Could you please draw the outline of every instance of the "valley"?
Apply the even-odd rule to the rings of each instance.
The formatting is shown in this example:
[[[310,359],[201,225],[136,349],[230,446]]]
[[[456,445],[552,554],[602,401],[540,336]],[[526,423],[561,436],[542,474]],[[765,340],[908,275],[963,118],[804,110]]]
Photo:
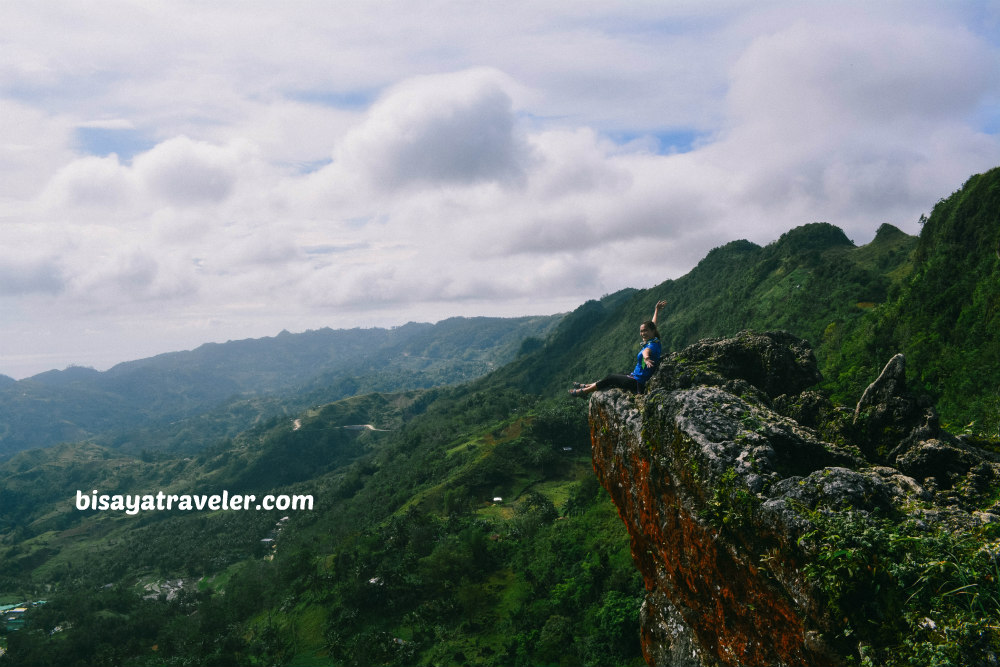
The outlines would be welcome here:
[[[638,342],[635,329],[661,298],[670,304],[660,328],[665,352],[678,352],[699,341],[749,330],[784,330],[810,342],[822,379],[810,388],[848,411],[898,351],[908,357],[907,385],[937,404],[941,425],[988,449],[1000,439],[1000,304],[997,300],[1000,170],[972,177],[961,190],[939,202],[916,238],[885,224],[871,242],[859,248],[831,223],[805,223],[765,247],[734,239],[710,252],[689,274],[646,289],[629,289],[586,302],[571,312],[544,318],[455,320],[388,330],[311,332],[216,345],[123,365],[104,374],[70,369],[0,387],[3,459],[0,466],[0,598],[15,603],[46,600],[25,612],[26,626],[6,631],[0,665],[93,664],[326,664],[643,665],[638,629],[645,590],[618,507],[595,477],[587,403],[566,394],[572,383],[630,367]],[[84,494],[312,496],[312,509],[149,511],[77,510],[77,490]],[[374,366],[372,351],[392,362]]]

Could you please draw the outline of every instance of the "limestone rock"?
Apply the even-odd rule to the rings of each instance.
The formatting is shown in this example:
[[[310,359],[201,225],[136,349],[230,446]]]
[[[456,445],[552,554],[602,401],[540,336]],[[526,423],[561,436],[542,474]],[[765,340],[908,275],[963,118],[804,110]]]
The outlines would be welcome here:
[[[921,400],[907,392],[905,376],[905,357],[898,353],[886,365],[877,379],[866,388],[855,409],[852,423],[854,439],[870,459],[891,464],[899,453],[900,445],[905,446],[919,440],[935,437],[939,429],[937,415],[926,399]]]
[[[812,351],[806,342],[786,332],[768,332],[762,333],[743,331],[730,338],[706,339],[664,359],[656,376],[650,381],[649,390],[672,388],[683,388],[697,384],[723,385],[728,384],[738,388],[743,382],[770,398],[789,393],[798,393],[822,380]]]
[[[834,618],[803,569],[819,555],[809,539],[812,512],[848,511],[859,517],[914,510],[914,521],[986,521],[1000,515],[1000,508],[973,516],[954,503],[939,511],[928,503],[951,494],[985,493],[1000,477],[1000,464],[928,422],[928,410],[906,394],[903,359],[895,357],[858,405],[856,421],[815,392],[802,393],[821,379],[808,344],[788,334],[742,332],[733,338],[702,341],[665,359],[643,397],[612,390],[593,394],[589,405],[593,461],[600,482],[609,491],[630,534],[633,559],[644,578],[648,594],[640,615],[643,652],[650,665],[710,666],[723,665],[838,665],[857,658],[856,648],[828,639],[841,619]],[[854,434],[869,437],[876,423],[880,434],[891,432],[898,439],[861,447],[840,436]],[[826,441],[818,430],[789,417],[796,414],[815,426],[839,421],[837,442]],[[899,466],[886,465],[891,451]]]

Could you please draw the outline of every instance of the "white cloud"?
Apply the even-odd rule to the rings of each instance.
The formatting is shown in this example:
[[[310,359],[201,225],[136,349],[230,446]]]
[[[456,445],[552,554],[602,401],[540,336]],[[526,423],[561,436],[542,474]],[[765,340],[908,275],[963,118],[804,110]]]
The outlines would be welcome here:
[[[939,3],[712,3],[515,2],[499,5],[441,3],[105,3],[91,10],[72,3],[0,6],[0,35],[12,55],[0,68],[5,123],[0,124],[0,300],[21,319],[4,331],[3,364],[63,358],[65,363],[99,363],[101,335],[128,357],[220,339],[272,334],[283,328],[390,324],[448,316],[552,312],[626,286],[645,287],[684,273],[711,248],[741,237],[765,244],[797,224],[827,219],[864,243],[884,221],[916,233],[916,218],[970,175],[997,165],[998,46],[972,15]],[[52,336],[31,336],[44,322],[71,321],[95,333],[84,348]],[[78,138],[98,140],[122,138],[125,150],[116,156]],[[674,135],[699,139],[674,154],[657,153]]]
[[[733,120],[743,128],[794,139],[811,134],[833,139],[847,138],[857,131],[944,120],[952,122],[970,114],[988,90],[995,87],[998,73],[995,52],[972,33],[960,27],[878,20],[859,24],[800,22],[755,40],[735,65],[729,98]]]
[[[134,163],[134,170],[143,184],[155,195],[168,203],[181,206],[219,203],[230,195],[236,183],[240,156],[235,152],[202,142],[193,141],[185,137],[178,137],[161,143],[151,150],[136,157]]]
[[[344,170],[361,170],[380,188],[392,189],[410,185],[469,184],[484,182],[514,183],[521,180],[528,156],[526,144],[517,133],[511,97],[505,90],[504,76],[494,70],[472,70],[445,75],[426,76],[408,80],[392,89],[374,105],[361,126],[349,133],[336,152],[336,160]]]
[[[2,121],[0,125],[0,201],[29,199],[37,194],[48,177],[61,165],[74,157],[71,149],[72,133],[71,123],[67,118],[52,114],[28,104],[4,98],[0,92],[0,106],[2,110]]]
[[[586,193],[608,193],[619,192],[631,183],[632,175],[628,170],[615,163],[613,157],[617,151],[610,141],[602,140],[591,128],[575,128],[570,130],[557,130],[537,133],[532,136],[532,145],[538,157],[538,162],[533,174],[532,185],[536,195],[543,201]]]
[[[128,205],[136,196],[137,185],[133,176],[127,168],[120,163],[116,154],[108,157],[85,157],[77,159],[58,170],[49,182],[44,196],[58,212],[63,212],[68,209],[78,211],[82,208],[98,207],[107,208],[115,208]]]
[[[321,167],[332,160],[331,150],[349,129],[357,125],[361,116],[360,111],[339,109],[322,104],[303,102],[277,97],[271,99],[257,100],[247,105],[242,115],[232,124],[217,132],[217,140],[225,144],[242,141],[251,141],[259,153],[260,159],[274,165],[307,170]]]
[[[105,118],[101,119],[85,121],[78,124],[77,127],[90,129],[111,130],[132,130],[136,128],[133,122],[124,118]]]
[[[844,227],[851,236],[868,237],[874,220],[890,221],[915,233],[917,213],[948,192],[940,192],[942,182],[960,183],[968,175],[995,166],[1000,153],[996,138],[980,134],[969,143],[969,122],[983,102],[997,93],[998,74],[996,46],[985,43],[963,27],[945,23],[899,21],[879,15],[866,20],[849,10],[838,22],[825,15],[797,21],[757,37],[734,64],[727,102],[729,118],[719,140],[703,152],[735,176],[731,184],[733,203],[768,215],[772,222],[762,228],[772,239],[790,219],[823,219]],[[939,178],[925,180],[915,177],[931,167]]]

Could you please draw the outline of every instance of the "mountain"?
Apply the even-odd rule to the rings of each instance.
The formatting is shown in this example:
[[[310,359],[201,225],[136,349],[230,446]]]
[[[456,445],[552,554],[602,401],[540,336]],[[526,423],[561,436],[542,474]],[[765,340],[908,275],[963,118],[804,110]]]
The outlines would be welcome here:
[[[42,373],[19,382],[0,383],[0,454],[91,438],[133,451],[180,447],[192,452],[216,438],[230,436],[251,425],[261,416],[284,414],[367,391],[390,391],[400,387],[417,388],[456,383],[472,379],[513,359],[525,337],[543,336],[560,318],[552,316],[516,318],[452,318],[433,325],[413,323],[392,329],[315,330],[297,334],[284,332],[274,337],[204,345],[192,351],[176,352],[119,364],[105,372],[79,367]]]
[[[943,419],[958,429],[1000,435],[1000,289],[1000,168],[971,177],[960,190],[939,201],[924,224],[912,261],[912,271],[896,294],[864,324],[842,337],[834,367],[841,376],[857,378],[851,384],[856,388],[896,351],[905,353],[919,374],[908,379],[937,401]]]
[[[646,290],[629,290],[586,304],[560,322],[549,345],[524,356],[489,377],[528,392],[554,393],[577,381],[597,379],[610,372],[624,372],[632,367],[638,343],[638,324],[652,315],[652,304],[663,298],[669,302],[658,326],[665,350],[678,350],[703,338],[730,336],[744,329],[788,331],[812,343],[823,377],[823,387],[838,400],[850,403],[876,377],[886,360],[899,351],[912,358],[910,382],[937,403],[942,419],[949,428],[1000,435],[1000,303],[996,287],[1000,282],[1000,168],[971,178],[962,189],[937,203],[918,238],[883,223],[871,243],[856,247],[839,229],[826,223],[811,223],[791,230],[763,248],[747,241],[734,241],[713,250],[688,274]]]
[[[912,254],[919,240],[885,224],[870,243],[858,248],[839,229],[826,223],[811,223],[788,232],[764,248],[746,241],[734,241],[711,251],[690,273],[647,290],[628,290],[585,304],[559,322],[547,345],[519,358],[490,377],[490,381],[510,384],[528,392],[552,393],[565,389],[571,382],[598,378],[610,372],[627,372],[634,364],[634,355],[639,343],[638,324],[652,316],[653,304],[662,299],[669,301],[658,327],[665,350],[680,349],[702,338],[731,335],[743,329],[783,329],[816,343],[821,369],[836,383],[837,370],[827,368],[836,350],[835,342],[846,331],[855,331],[870,312],[883,306],[906,281],[912,270]]]
[[[693,551],[667,561],[714,612],[739,608],[743,621],[779,608],[780,596],[743,597],[741,575],[782,578],[799,557],[820,555],[800,575],[818,607],[848,611],[849,627],[836,618],[802,636],[859,663],[883,658],[891,664],[961,664],[959,651],[974,644],[995,600],[992,509],[997,501],[989,451],[999,451],[995,421],[973,416],[998,400],[994,346],[996,264],[989,263],[1000,210],[993,206],[1000,170],[977,176],[933,209],[918,239],[885,224],[870,243],[859,247],[826,222],[803,225],[764,247],[738,240],[713,249],[689,274],[647,290],[628,289],[584,304],[535,332],[510,335],[506,363],[457,385],[406,387],[411,378],[429,380],[424,353],[401,358],[414,365],[385,370],[383,391],[368,390],[384,376],[350,372],[352,396],[338,396],[342,376],[317,377],[274,394],[227,405],[253,426],[231,433],[235,418],[209,412],[159,432],[181,442],[185,428],[220,433],[189,452],[170,447],[135,449],[135,430],[112,443],[87,442],[21,452],[0,464],[0,594],[10,603],[46,599],[27,613],[27,632],[9,632],[1,664],[329,664],[636,665],[644,661],[639,629],[664,614],[644,602],[657,566],[637,561],[637,540],[664,554],[690,537],[746,566],[708,583]],[[811,504],[813,490],[854,480],[860,501],[867,488],[882,498],[882,471],[906,488],[922,488],[916,509],[938,513],[912,521],[897,504],[827,508],[808,516],[819,533],[759,535],[775,542],[759,554],[744,527],[759,525],[758,492]],[[632,368],[639,328],[660,298],[670,302],[659,323],[665,353],[674,355],[661,371],[659,392],[640,398],[609,392],[591,403],[608,417],[588,423],[588,404],[566,394],[572,383]],[[749,328],[815,353],[813,370],[790,382],[723,376],[708,351]],[[312,510],[77,510],[79,499],[101,494],[222,494],[312,496]],[[891,382],[914,393],[902,402],[862,402],[866,389],[900,351],[906,360]],[[610,493],[599,484],[615,466],[608,444],[634,434],[636,474],[621,474]],[[694,416],[719,426],[701,429],[706,449],[653,476],[670,446],[695,443]],[[628,507],[638,508],[640,529],[656,523],[652,515],[688,517],[677,525],[708,531],[640,537]],[[678,488],[702,504],[670,504],[651,492],[670,474],[688,475]],[[937,436],[915,448],[897,449],[914,431]],[[718,625],[717,647],[748,630],[747,622],[729,635]],[[683,406],[691,418],[676,431],[669,420]],[[720,401],[677,404],[686,391]],[[921,423],[884,421],[897,408]],[[923,304],[947,288],[949,303]],[[720,436],[727,458],[710,456]],[[923,417],[936,400],[939,418]]]

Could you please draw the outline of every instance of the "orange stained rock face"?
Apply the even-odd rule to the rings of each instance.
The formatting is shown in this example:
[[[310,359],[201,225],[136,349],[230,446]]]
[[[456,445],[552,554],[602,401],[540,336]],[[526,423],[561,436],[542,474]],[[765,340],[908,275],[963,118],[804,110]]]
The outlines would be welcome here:
[[[830,658],[809,648],[802,610],[797,608],[790,596],[758,567],[758,560],[732,547],[732,540],[720,539],[719,530],[695,516],[702,491],[684,470],[667,468],[633,433],[615,427],[600,410],[591,417],[594,468],[602,485],[609,491],[630,534],[632,557],[642,574],[650,603],[656,600],[655,592],[667,597],[680,614],[709,665],[831,665]],[[653,628],[642,627],[643,652],[650,665],[661,652],[650,643],[658,641]],[[749,535],[744,539],[752,543],[759,536]]]

